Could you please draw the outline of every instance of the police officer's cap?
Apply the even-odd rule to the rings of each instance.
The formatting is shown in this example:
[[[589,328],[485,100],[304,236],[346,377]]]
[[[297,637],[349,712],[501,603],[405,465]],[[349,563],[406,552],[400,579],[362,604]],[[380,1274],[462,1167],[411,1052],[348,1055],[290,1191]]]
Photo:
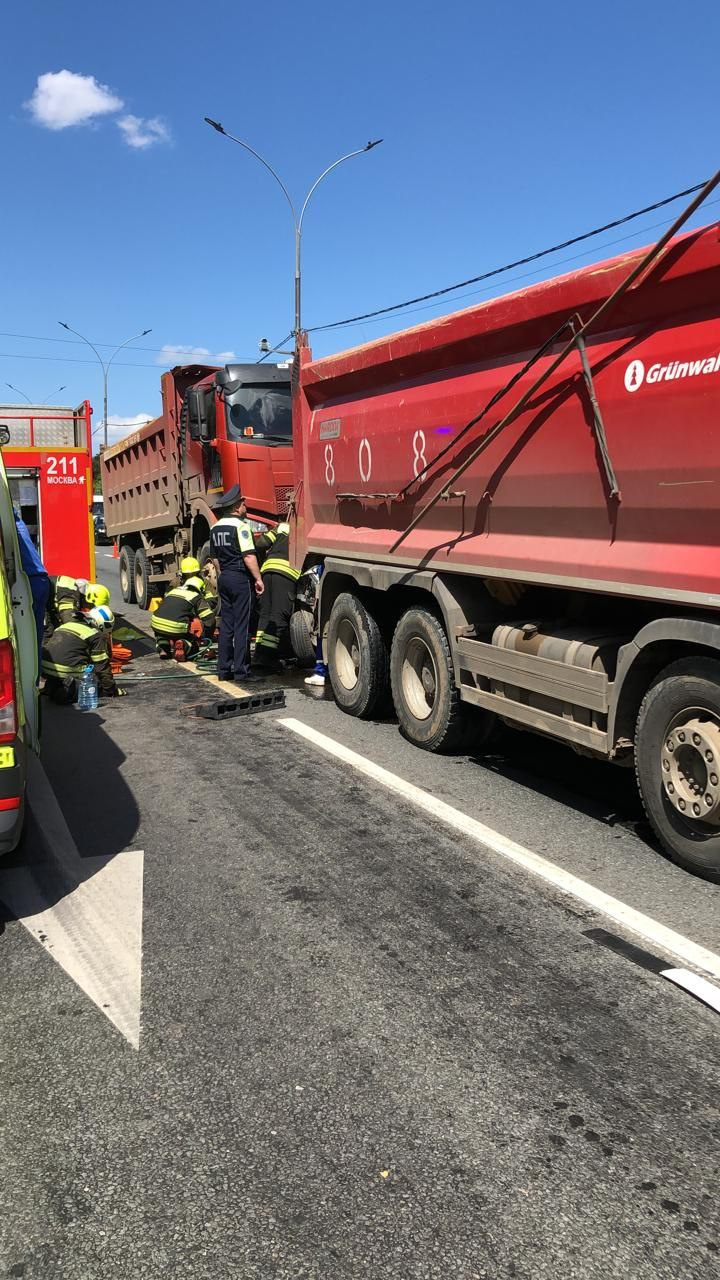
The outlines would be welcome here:
[[[222,494],[217,503],[218,507],[224,510],[231,509],[239,503],[243,498],[241,486],[238,483]]]

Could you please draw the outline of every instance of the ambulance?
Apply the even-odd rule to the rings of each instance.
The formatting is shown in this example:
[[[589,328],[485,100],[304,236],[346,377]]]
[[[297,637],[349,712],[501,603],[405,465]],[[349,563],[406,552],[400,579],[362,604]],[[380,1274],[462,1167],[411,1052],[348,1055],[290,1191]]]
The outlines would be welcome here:
[[[10,486],[3,457],[0,450],[0,856],[15,848],[21,836],[25,817],[25,799],[29,757],[39,753],[38,676],[37,628],[33,612],[30,582],[22,568]],[[8,429],[0,424],[0,445],[6,444],[9,437]]]

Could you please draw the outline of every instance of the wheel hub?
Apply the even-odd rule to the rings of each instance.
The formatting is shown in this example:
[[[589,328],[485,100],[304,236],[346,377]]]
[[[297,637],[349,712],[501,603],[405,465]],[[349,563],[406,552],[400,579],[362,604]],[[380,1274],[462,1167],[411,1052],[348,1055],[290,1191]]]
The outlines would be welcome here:
[[[344,688],[351,692],[356,686],[359,679],[361,660],[360,644],[352,622],[345,617],[339,624],[335,649],[335,664],[338,677]]]
[[[720,825],[720,727],[712,722],[693,718],[673,726],[667,733],[661,749],[662,782],[666,797],[683,817],[715,826]]]
[[[413,636],[409,641],[404,655],[402,669],[402,685],[404,698],[413,716],[419,720],[425,720],[433,713],[437,690],[437,676],[433,657],[422,636]]]

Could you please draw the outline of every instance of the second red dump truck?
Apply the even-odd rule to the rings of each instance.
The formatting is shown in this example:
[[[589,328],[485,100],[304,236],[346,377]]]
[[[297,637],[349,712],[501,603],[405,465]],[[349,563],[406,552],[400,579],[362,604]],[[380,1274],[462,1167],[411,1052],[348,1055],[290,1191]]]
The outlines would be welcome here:
[[[122,598],[146,608],[176,574],[182,556],[194,554],[203,562],[209,558],[209,531],[216,518],[215,507],[222,492],[239,483],[246,498],[249,518],[261,530],[286,515],[293,477],[290,371],[287,367],[263,364],[215,366],[179,366],[161,376],[163,414],[102,453],[101,468],[106,531],[119,547]]]
[[[321,360],[303,349],[295,414],[295,565],[324,565],[317,615],[336,701],[349,715],[370,716],[390,694],[404,735],[434,752],[487,732],[495,719],[565,741],[582,753],[635,767],[643,807],[670,857],[696,873],[720,880],[720,232],[716,225],[677,238],[652,260],[640,250]],[[314,603],[301,581],[298,604]]]

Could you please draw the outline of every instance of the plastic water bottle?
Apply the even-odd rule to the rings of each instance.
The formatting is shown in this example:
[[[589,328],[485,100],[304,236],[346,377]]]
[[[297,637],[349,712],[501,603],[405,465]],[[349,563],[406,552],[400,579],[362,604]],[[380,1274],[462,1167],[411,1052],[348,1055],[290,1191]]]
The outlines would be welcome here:
[[[84,670],[79,682],[77,702],[78,709],[82,711],[97,711],[99,701],[97,679],[92,665],[88,665]]]

